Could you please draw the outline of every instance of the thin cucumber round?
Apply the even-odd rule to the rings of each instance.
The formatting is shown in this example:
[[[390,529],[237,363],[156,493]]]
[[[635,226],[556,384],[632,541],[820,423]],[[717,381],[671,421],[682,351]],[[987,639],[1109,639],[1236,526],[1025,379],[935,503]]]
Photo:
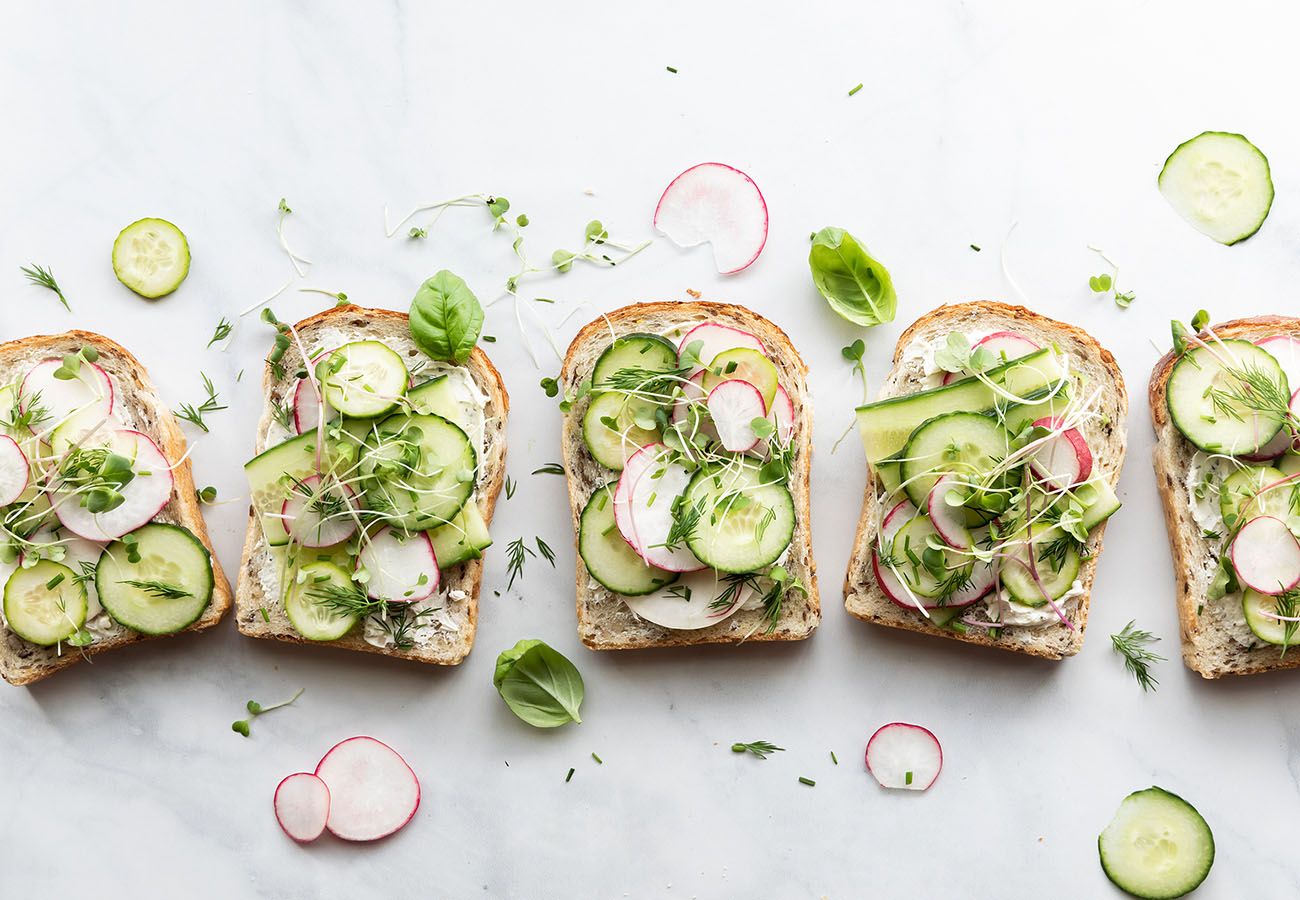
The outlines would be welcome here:
[[[1284,472],[1269,466],[1250,466],[1235,471],[1225,479],[1220,488],[1220,510],[1226,526],[1231,529],[1250,519],[1260,516],[1272,516],[1292,524],[1300,524],[1300,477],[1290,482]]]
[[[383,343],[376,341],[358,341],[343,345],[316,365],[316,370],[326,402],[345,416],[357,418],[374,418],[392,411],[404,397],[409,383],[409,373],[400,355]]]
[[[440,570],[445,571],[466,560],[481,558],[483,550],[493,543],[477,503],[467,501],[451,522],[427,532]]]
[[[1269,164],[1264,154],[1241,134],[1207,131],[1179,145],[1168,157],[1158,178],[1159,190],[1176,212],[1197,230],[1227,246],[1247,239],[1259,230],[1270,211],[1274,193]]]
[[[889,555],[897,572],[917,596],[929,599],[937,598],[946,594],[950,596],[960,588],[973,570],[973,562],[970,556],[963,556],[951,549],[938,550],[943,555],[937,559],[932,555],[938,573],[926,565],[926,550],[933,545],[942,546],[943,542],[930,519],[918,514],[904,523],[895,533],[889,548]]]
[[[1166,401],[1171,420],[1178,429],[1193,445],[1207,452],[1234,455],[1253,453],[1270,442],[1283,427],[1284,417],[1281,411],[1264,408],[1251,409],[1237,401],[1244,395],[1256,393],[1244,378],[1269,386],[1269,392],[1290,398],[1287,377],[1277,360],[1264,349],[1248,341],[1237,339],[1225,339],[1190,348],[1174,364],[1166,385]]]
[[[112,256],[113,269],[118,279],[136,294],[148,299],[154,299],[175,291],[187,276],[190,264],[190,252],[186,236],[173,223],[157,218],[144,218],[130,224],[119,233],[113,245]]]
[[[1243,594],[1242,605],[1246,621],[1254,635],[1264,642],[1279,646],[1288,647],[1300,643],[1296,623],[1283,621],[1273,617],[1284,615],[1294,617],[1300,610],[1292,607],[1300,606],[1300,604],[1292,604],[1284,610],[1278,607],[1281,597],[1261,594],[1248,588]]]
[[[698,509],[700,513],[696,526],[686,538],[687,545],[700,561],[722,572],[738,574],[754,572],[774,563],[791,543],[795,526],[793,499],[786,485],[763,483],[757,466],[745,464],[697,472],[688,485],[681,502],[685,509]]]
[[[313,430],[272,447],[245,463],[244,469],[251,491],[251,504],[258,514],[267,542],[270,546],[283,546],[290,541],[281,515],[283,505],[293,492],[294,479],[305,479],[317,474],[317,455],[318,433]],[[321,468],[336,473],[342,480],[349,480],[349,473],[355,462],[357,449],[348,442],[327,439],[320,455]]]
[[[651,372],[669,372],[677,369],[677,348],[671,341],[659,335],[647,333],[633,333],[616,338],[598,359],[592,373],[593,389],[597,391],[606,390],[602,386],[615,373],[622,370],[643,370]]]
[[[206,548],[188,529],[171,524],[151,523],[106,546],[96,568],[96,588],[101,604],[115,622],[140,633],[152,635],[171,634],[185,629],[199,618],[211,600],[214,580],[211,558]]]
[[[705,373],[702,386],[706,393],[726,380],[741,380],[753,385],[762,396],[765,410],[771,409],[779,384],[779,373],[774,363],[762,353],[751,348],[739,347],[720,352],[710,363]]]
[[[578,551],[590,575],[603,586],[615,593],[627,596],[648,595],[677,580],[678,573],[665,571],[646,563],[625,541],[616,524],[614,514],[614,492],[618,482],[612,482],[600,488],[592,495],[583,511],[580,521]]]
[[[1276,465],[1278,470],[1287,476],[1300,475],[1300,455],[1288,453],[1282,456],[1277,460]]]
[[[349,573],[334,563],[322,561],[304,565],[285,594],[284,605],[286,615],[294,629],[306,639],[314,641],[334,641],[346,635],[359,621],[358,615],[343,613],[321,601],[332,587],[337,591],[353,591],[354,587]]]
[[[647,400],[619,392],[608,392],[595,397],[590,403],[583,419],[583,439],[592,457],[601,465],[614,471],[621,471],[629,457],[643,446],[658,442],[662,436],[658,427],[648,429],[642,426],[655,424],[655,404]]]
[[[359,461],[365,488],[365,509],[382,517],[388,524],[411,530],[423,530],[437,527],[452,521],[474,491],[477,467],[477,455],[467,435],[458,426],[437,415],[399,415],[381,421],[368,440]]]
[[[1080,572],[1081,560],[1075,544],[1058,526],[1044,526],[1034,531],[1032,544],[1026,540],[1023,533],[1013,542],[1009,542],[1006,551],[1010,558],[1004,561],[1000,570],[1002,583],[1014,601],[1028,606],[1037,607],[1045,605],[1049,599],[1056,600],[1070,591]],[[1028,567],[1031,546],[1037,581]]]
[[[21,638],[41,646],[52,646],[73,636],[84,626],[87,612],[87,594],[84,586],[70,567],[48,560],[41,560],[31,567],[19,568],[12,573],[5,584],[3,603],[5,618],[11,630]]]
[[[942,475],[953,474],[959,484],[975,484],[1009,453],[1010,438],[1005,429],[992,417],[974,412],[957,412],[931,418],[915,429],[902,452],[901,474],[907,496],[918,509],[925,509],[933,485]]]
[[[1108,878],[1121,890],[1146,900],[1174,900],[1195,890],[1209,874],[1215,855],[1214,839],[1209,826],[1195,808],[1180,797],[1156,786],[1130,794],[1123,800],[1115,816],[1099,837],[1098,844],[1101,865]]]

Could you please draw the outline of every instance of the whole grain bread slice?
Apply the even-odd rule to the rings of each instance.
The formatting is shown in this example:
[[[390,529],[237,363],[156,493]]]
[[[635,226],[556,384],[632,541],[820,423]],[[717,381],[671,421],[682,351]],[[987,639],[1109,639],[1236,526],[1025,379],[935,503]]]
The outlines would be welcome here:
[[[1192,514],[1192,501],[1185,474],[1197,449],[1186,440],[1171,420],[1167,404],[1166,387],[1177,357],[1172,351],[1160,359],[1154,367],[1149,386],[1150,413],[1157,440],[1153,449],[1153,463],[1163,507],[1175,572],[1183,659],[1187,666],[1207,679],[1300,667],[1300,654],[1293,649],[1284,655],[1279,647],[1252,640],[1239,602],[1208,601],[1208,589],[1217,569],[1218,542],[1207,539]],[[1270,315],[1229,321],[1212,327],[1200,337],[1211,341],[1210,331],[1221,339],[1238,338],[1252,341],[1274,335],[1289,335],[1300,338],[1300,318]]]
[[[149,436],[172,464],[173,485],[171,496],[154,520],[185,527],[197,537],[210,554],[214,579],[212,598],[202,616],[184,631],[202,631],[216,624],[231,606],[231,591],[210,540],[195,491],[185,437],[169,407],[163,402],[143,365],[121,345],[100,334],[77,330],[55,335],[38,335],[0,344],[0,384],[9,384],[37,362],[72,354],[84,347],[93,347],[99,354],[96,364],[108,374],[114,388],[114,412],[128,426]],[[9,684],[28,685],[82,660],[118,648],[148,640],[152,638],[113,623],[109,634],[83,649],[38,646],[23,639],[6,628],[0,646],[0,674]]]
[[[1083,329],[1037,314],[1023,307],[991,301],[976,301],[942,306],[918,318],[897,340],[892,366],[879,391],[880,400],[917,391],[922,374],[918,358],[905,358],[911,345],[944,338],[951,332],[1017,331],[1042,345],[1054,345],[1071,358],[1072,388],[1076,395],[1101,387],[1096,410],[1100,415],[1080,427],[1094,455],[1094,463],[1113,488],[1118,482],[1126,450],[1127,393],[1115,358]],[[965,633],[933,625],[916,612],[897,606],[883,593],[872,572],[871,557],[878,528],[877,491],[873,474],[869,468],[863,506],[844,586],[846,610],[857,618],[892,627],[1054,660],[1075,654],[1082,648],[1088,617],[1091,590],[1102,549],[1105,522],[1092,529],[1087,544],[1087,556],[1078,575],[1085,591],[1067,615],[1072,627],[1057,625],[1045,627],[1004,626],[998,638],[989,637],[982,628],[968,628]]]
[[[811,539],[809,499],[811,453],[812,407],[807,384],[807,367],[785,333],[770,321],[743,306],[705,301],[687,302],[638,302],[595,319],[580,330],[569,346],[560,373],[561,390],[566,397],[576,394],[582,382],[589,379],[597,359],[615,336],[635,332],[662,332],[686,322],[712,321],[750,331],[762,340],[794,405],[794,450],[789,484],[795,506],[795,529],[785,565],[794,580],[808,588],[806,596],[794,591],[787,593],[776,627],[768,632],[762,609],[741,610],[719,624],[695,631],[672,630],[638,618],[620,598],[593,579],[576,551],[576,603],[579,638],[589,647],[598,651],[711,644],[732,644],[747,641],[793,641],[808,638],[820,622],[821,611]],[[577,399],[563,416],[562,447],[576,546],[580,515],[591,495],[613,476],[593,459],[582,437],[582,420],[591,399],[584,396]]]
[[[323,643],[305,639],[292,627],[282,607],[279,573],[256,516],[251,506],[236,594],[236,623],[242,634],[252,637],[365,652],[438,665],[456,665],[463,661],[472,648],[476,631],[478,606],[483,570],[483,558],[467,560],[443,572],[442,589],[464,592],[464,601],[446,603],[444,622],[434,640],[406,649],[379,647],[367,642],[356,630],[337,640]],[[294,328],[309,356],[350,341],[375,340],[383,343],[410,361],[424,358],[411,338],[407,313],[347,305],[330,308],[296,323]],[[506,433],[509,399],[503,380],[485,353],[476,347],[464,367],[487,399],[485,405],[484,457],[476,486],[477,504],[485,522],[490,523],[505,474]],[[295,341],[283,357],[284,377],[276,377],[269,364],[264,369],[265,407],[256,434],[255,454],[267,449],[276,406],[291,401],[297,382],[294,373],[305,366]]]

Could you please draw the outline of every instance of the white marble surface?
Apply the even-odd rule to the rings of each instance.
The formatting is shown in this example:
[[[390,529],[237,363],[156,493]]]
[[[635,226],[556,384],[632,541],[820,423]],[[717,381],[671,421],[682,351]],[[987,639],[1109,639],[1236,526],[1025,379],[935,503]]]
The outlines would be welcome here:
[[[771,206],[772,234],[759,263],[737,277],[716,276],[707,250],[680,251],[662,238],[626,268],[528,282],[523,295],[555,297],[554,322],[583,300],[602,310],[643,298],[683,298],[688,288],[753,306],[787,328],[811,364],[817,410],[813,508],[825,621],[806,644],[603,656],[584,650],[575,637],[567,511],[560,479],[528,473],[557,456],[558,415],[536,383],[558,367],[542,343],[540,373],[523,352],[508,304],[489,311],[492,352],[514,396],[509,469],[520,490],[500,507],[474,654],[455,671],[242,639],[232,624],[82,664],[32,689],[0,688],[0,894],[48,895],[238,897],[948,897],[1115,896],[1098,865],[1094,839],[1126,792],[1156,783],[1191,798],[1214,828],[1219,858],[1199,897],[1264,899],[1299,896],[1300,673],[1205,684],[1178,663],[1172,573],[1151,473],[1145,383],[1169,318],[1205,305],[1217,317],[1297,309],[1300,143],[1294,108],[1296,11],[1278,3],[853,2],[795,4],[74,3],[9,5],[0,37],[1,338],[82,326],[122,340],[149,366],[169,402],[197,399],[201,367],[231,404],[195,442],[196,477],[233,501],[208,512],[223,565],[234,575],[244,522],[242,471],[261,397],[255,372],[269,335],[250,316],[227,352],[203,349],[214,324],[276,289],[293,274],[275,239],[276,201],[289,198],[293,246],[316,262],[300,285],[345,291],[357,302],[403,309],[421,278],[449,266],[488,300],[511,269],[510,247],[475,211],[448,212],[426,242],[384,239],[381,210],[478,191],[503,193],[532,218],[530,245],[543,257],[599,216],[616,236],[647,237],[658,191],[687,164],[720,158],[752,173]],[[805,265],[808,232],[830,223],[852,229],[892,270],[901,298],[898,320],[866,335],[873,380],[908,321],[945,300],[1012,297],[998,254],[1014,220],[1007,264],[1037,310],[1086,325],[1118,356],[1130,384],[1130,454],[1094,595],[1088,643],[1079,657],[1056,666],[873,628],[845,616],[839,590],[865,475],[855,441],[831,453],[856,396],[839,348],[857,335],[814,294]],[[401,749],[422,776],[426,801],[406,831],[376,846],[294,845],[279,832],[269,809],[274,783],[351,733],[374,733]],[[1237,248],[1222,248],[1183,225],[1155,191],[1155,176],[1172,146],[1205,128],[1245,131],[1271,157],[1279,195],[1263,232]],[[543,637],[577,662],[588,684],[584,724],[546,734],[514,720],[490,685],[496,652],[528,636]],[[193,243],[193,272],[175,296],[145,303],[114,282],[108,254],[117,229],[143,214],[175,220]],[[862,769],[864,738],[893,718],[929,724],[945,743],[946,771],[927,795],[885,794]],[[1106,640],[1132,617],[1164,637],[1159,693],[1143,695]],[[1086,276],[1101,269],[1086,244],[1104,246],[1139,299],[1126,313],[1089,295]],[[539,534],[559,551],[556,570],[535,561],[505,594],[505,542]],[[258,721],[248,741],[228,730],[247,699],[276,700],[305,686],[298,705]],[[74,306],[71,315],[17,274],[31,260],[52,266]],[[765,762],[734,756],[725,745],[760,737],[789,748]],[[287,292],[273,307],[289,320],[317,309],[317,296]],[[556,330],[566,342],[587,313]]]

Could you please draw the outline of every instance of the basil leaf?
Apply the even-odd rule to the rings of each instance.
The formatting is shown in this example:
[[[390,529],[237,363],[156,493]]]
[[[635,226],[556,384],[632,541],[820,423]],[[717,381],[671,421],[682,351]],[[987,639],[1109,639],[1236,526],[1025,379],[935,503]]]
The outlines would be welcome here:
[[[579,712],[584,696],[584,685],[581,675],[569,660],[541,640],[520,640],[513,648],[500,654],[497,660],[493,681],[506,704],[517,717],[534,727],[547,728],[560,726],[571,721],[581,723]]]
[[[809,263],[815,286],[837,314],[851,322],[866,327],[892,321],[896,313],[897,297],[888,271],[867,253],[866,249],[850,234],[839,228],[827,227],[815,234],[809,256]]]
[[[412,337],[420,350],[435,359],[465,364],[478,340],[483,325],[484,313],[479,301],[463,280],[447,270],[442,270],[424,282],[413,299],[410,310],[410,329]]]

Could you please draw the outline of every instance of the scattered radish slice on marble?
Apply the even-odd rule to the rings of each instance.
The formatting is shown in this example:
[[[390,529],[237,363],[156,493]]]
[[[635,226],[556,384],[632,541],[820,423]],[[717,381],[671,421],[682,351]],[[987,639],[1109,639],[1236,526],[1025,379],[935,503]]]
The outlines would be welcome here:
[[[716,267],[721,274],[733,274],[746,268],[756,260],[765,245],[768,232],[768,210],[762,194],[753,180],[739,169],[720,163],[708,162],[691,167],[677,176],[663,192],[654,214],[654,227],[681,247],[693,247],[706,242],[711,244]]]
[[[865,756],[866,766],[881,786],[886,788],[923,791],[932,785],[941,771],[943,758],[941,747],[936,737],[926,728],[908,723],[896,722],[887,724],[878,729],[868,741]]]
[[[304,843],[316,840],[325,830],[331,808],[331,797],[328,785],[313,773],[295,773],[284,778],[276,788],[273,803],[277,820],[284,832],[295,841]]]
[[[1242,583],[1262,594],[1278,596],[1300,585],[1300,545],[1284,521],[1270,516],[1260,516],[1249,521],[1240,529],[1230,548],[1233,567]]]
[[[421,793],[418,778],[404,759],[388,745],[368,736],[358,736],[344,740],[329,750],[320,761],[314,774],[328,787],[330,799],[326,827],[339,838],[351,841],[372,841],[391,835],[409,822],[419,807]]]

